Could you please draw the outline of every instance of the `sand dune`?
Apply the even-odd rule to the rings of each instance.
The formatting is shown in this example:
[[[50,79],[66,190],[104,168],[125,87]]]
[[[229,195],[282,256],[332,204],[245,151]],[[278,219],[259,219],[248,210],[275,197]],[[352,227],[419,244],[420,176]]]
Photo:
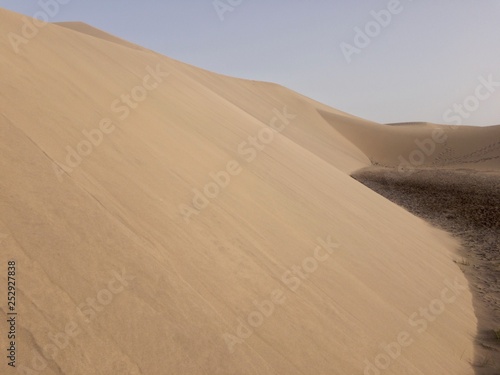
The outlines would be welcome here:
[[[385,125],[350,121],[340,122],[328,112],[320,111],[324,118],[342,134],[360,148],[370,159],[374,165],[390,167],[398,167],[402,170],[430,167],[435,168],[470,168],[482,170],[496,170],[500,168],[500,126],[480,127],[442,125],[427,123],[413,123]]]
[[[18,368],[30,374],[369,374],[471,374],[477,322],[465,277],[454,261],[459,242],[350,178],[349,173],[371,164],[397,166],[400,154],[406,158],[416,146],[415,139],[427,139],[435,129],[444,129],[449,138],[425,158],[424,166],[449,165],[455,167],[498,168],[498,128],[460,128],[452,131],[438,125],[392,127],[367,121],[330,108],[277,85],[224,77],[127,44],[81,24],[47,25],[16,54],[7,38],[0,39],[1,108],[0,119],[0,201],[1,265],[14,258],[18,265]],[[0,9],[0,29],[3,35],[20,30],[22,16]],[[57,355],[49,357],[55,341]],[[2,347],[8,345],[3,334],[0,340]]]
[[[100,30],[82,22],[59,22],[54,24],[95,37],[104,40],[118,44],[127,47],[138,50],[147,51],[146,49],[140,46]]]

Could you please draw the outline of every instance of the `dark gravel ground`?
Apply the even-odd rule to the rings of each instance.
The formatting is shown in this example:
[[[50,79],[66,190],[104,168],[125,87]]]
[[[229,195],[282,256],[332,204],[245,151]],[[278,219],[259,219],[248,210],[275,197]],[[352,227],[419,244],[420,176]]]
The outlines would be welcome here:
[[[416,170],[411,173],[400,173],[392,169],[372,167],[354,173],[352,177],[381,195],[403,207],[413,214],[426,220],[432,224],[449,232],[460,239],[462,244],[461,258],[457,258],[457,263],[468,278],[474,298],[474,308],[479,321],[478,326],[476,358],[473,363],[477,374],[500,375],[500,339],[494,332],[500,330],[500,172],[479,172],[471,170],[450,170],[430,169]]]

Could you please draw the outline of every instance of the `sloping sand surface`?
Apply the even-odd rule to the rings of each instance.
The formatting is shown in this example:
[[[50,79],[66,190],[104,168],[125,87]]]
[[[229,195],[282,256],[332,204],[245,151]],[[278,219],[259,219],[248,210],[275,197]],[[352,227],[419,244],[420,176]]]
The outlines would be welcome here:
[[[371,163],[393,163],[404,149],[392,129],[336,111],[277,85],[229,78],[189,66],[157,54],[109,42],[109,38],[78,25],[79,32],[55,25],[47,25],[16,54],[6,38],[0,38],[1,109],[0,116],[0,201],[1,265],[14,258],[18,265],[18,366],[45,374],[374,374],[471,374],[477,321],[466,279],[453,261],[458,242],[352,179],[348,174]],[[20,15],[0,9],[0,33],[19,32],[22,24]],[[478,165],[489,167],[499,162],[489,150]],[[397,127],[411,140],[417,128]],[[494,137],[481,133],[476,142]],[[6,274],[0,274],[1,284],[6,286]],[[3,334],[0,339],[2,348],[8,345]],[[364,139],[369,130],[372,142]]]

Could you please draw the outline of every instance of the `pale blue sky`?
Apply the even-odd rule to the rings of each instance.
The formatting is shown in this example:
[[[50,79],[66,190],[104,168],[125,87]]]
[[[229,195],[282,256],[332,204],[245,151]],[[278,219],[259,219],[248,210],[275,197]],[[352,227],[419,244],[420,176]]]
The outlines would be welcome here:
[[[336,108],[377,122],[427,121],[445,123],[461,120],[464,124],[479,125],[500,124],[500,4],[499,0],[399,0],[359,0],[217,0],[223,4],[237,4],[220,19],[212,0],[99,0],[70,0],[50,21],[82,21],[176,59],[213,71],[237,77],[276,82]],[[365,29],[368,22],[373,36],[369,45],[353,56],[349,64],[339,45],[344,42],[354,46],[355,28]],[[42,9],[39,1],[0,0],[0,6],[31,16]],[[481,76],[499,83],[479,90],[482,99],[468,98],[466,109],[460,112],[452,106],[475,94]],[[393,13],[388,25],[377,30],[372,13],[388,9],[390,3]],[[443,117],[448,110],[446,122]],[[50,3],[57,0],[43,0]]]

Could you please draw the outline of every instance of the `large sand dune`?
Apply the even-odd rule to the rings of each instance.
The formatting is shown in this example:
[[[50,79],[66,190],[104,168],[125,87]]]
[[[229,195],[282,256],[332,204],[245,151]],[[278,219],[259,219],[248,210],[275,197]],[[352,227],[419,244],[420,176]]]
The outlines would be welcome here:
[[[352,179],[348,174],[373,163],[397,166],[399,154],[406,158],[415,148],[415,138],[430,136],[437,125],[391,127],[363,120],[330,108],[277,85],[231,78],[204,71],[118,40],[81,24],[47,25],[16,54],[7,38],[0,38],[0,208],[0,264],[14,258],[18,265],[18,372],[52,374],[370,374],[379,373],[369,363],[385,367],[384,374],[473,374],[476,319],[466,280],[456,263],[457,241]],[[462,128],[449,135],[448,145],[457,165],[491,168],[498,167],[498,147],[492,144],[499,128]],[[23,22],[20,15],[0,9],[0,33],[20,32]],[[426,156],[426,165],[437,163],[447,150],[439,143],[439,150]],[[4,360],[0,364],[1,373],[11,373]],[[8,345],[2,332],[0,342],[3,348]],[[7,276],[1,272],[2,286]]]

